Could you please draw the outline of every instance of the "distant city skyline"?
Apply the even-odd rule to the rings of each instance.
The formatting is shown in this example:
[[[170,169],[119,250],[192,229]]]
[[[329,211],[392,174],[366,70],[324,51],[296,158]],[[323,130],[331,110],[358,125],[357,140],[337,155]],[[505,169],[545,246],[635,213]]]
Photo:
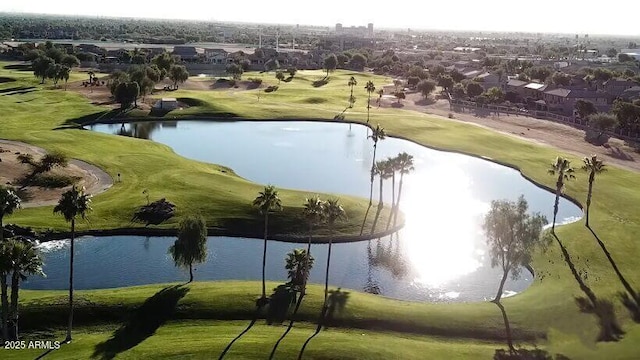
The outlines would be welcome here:
[[[629,3],[624,6],[600,6],[596,9],[585,4],[547,0],[539,0],[523,5],[514,6],[512,1],[504,0],[486,0],[481,3],[468,0],[459,0],[454,3],[428,3],[417,0],[405,0],[400,7],[397,3],[368,4],[331,0],[310,4],[292,0],[284,0],[267,4],[252,0],[243,0],[241,9],[236,2],[208,2],[185,0],[167,7],[151,6],[147,3],[134,1],[112,0],[106,3],[90,2],[74,0],[58,2],[33,0],[29,1],[0,3],[0,12],[8,12],[78,16],[128,17],[141,18],[198,20],[209,21],[310,25],[332,27],[341,22],[345,27],[365,25],[374,22],[376,29],[387,28],[425,30],[445,30],[462,31],[466,30],[512,32],[623,35],[640,37],[640,28],[634,25],[640,12],[640,4]]]

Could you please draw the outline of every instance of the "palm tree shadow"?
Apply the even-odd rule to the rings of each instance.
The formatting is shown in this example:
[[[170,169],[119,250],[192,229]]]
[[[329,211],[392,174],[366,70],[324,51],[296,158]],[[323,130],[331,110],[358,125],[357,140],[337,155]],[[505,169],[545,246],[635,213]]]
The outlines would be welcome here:
[[[249,331],[254,326],[258,319],[261,311],[266,305],[263,299],[258,299],[256,303],[256,308],[254,316],[248,326],[239,334],[233,339],[231,341],[225,348],[220,355],[218,359],[222,360],[233,345],[237,341]]]
[[[44,358],[51,353],[62,348],[64,345],[68,344],[68,342],[65,342],[63,338],[62,340],[59,341],[60,345],[60,348],[56,349],[51,348],[47,350],[36,358],[35,359],[35,360],[39,360]]]
[[[623,337],[624,333],[617,321],[611,302],[598,299],[592,289],[588,287],[579,273],[571,259],[570,255],[557,235],[552,231],[551,233],[560,247],[565,261],[569,267],[574,278],[585,295],[585,297],[576,297],[575,301],[582,312],[596,315],[598,319],[598,323],[600,331],[596,341],[618,341]]]
[[[564,355],[560,354],[555,354],[555,357],[551,355],[548,351],[541,349],[536,348],[532,349],[518,348],[520,349],[514,350],[496,349],[492,360],[561,360],[570,360],[570,358]]]
[[[305,350],[311,340],[319,334],[323,327],[326,329],[335,316],[336,312],[342,312],[344,309],[349,298],[349,292],[343,291],[339,287],[338,289],[329,291],[329,295],[323,305],[316,329],[312,335],[306,339],[298,355],[298,360],[302,359]]]
[[[345,291],[342,291],[340,287],[335,290],[331,290],[329,291],[327,310],[325,314],[325,318],[324,325],[325,329],[329,327],[327,326],[332,323],[335,315],[343,312],[349,299],[350,293]]]
[[[586,226],[595,238],[605,254],[610,263],[627,292],[628,293],[621,292],[620,295],[622,304],[629,310],[635,322],[640,323],[640,298],[637,293],[623,275],[616,264],[606,246],[595,232],[590,226]]]
[[[147,338],[153,335],[158,328],[168,320],[175,312],[178,302],[188,293],[189,288],[182,285],[175,285],[161,290],[148,299],[137,309],[131,315],[128,322],[115,331],[112,337],[106,341],[96,345],[92,357],[104,359],[112,359],[118,354],[136,346]]]

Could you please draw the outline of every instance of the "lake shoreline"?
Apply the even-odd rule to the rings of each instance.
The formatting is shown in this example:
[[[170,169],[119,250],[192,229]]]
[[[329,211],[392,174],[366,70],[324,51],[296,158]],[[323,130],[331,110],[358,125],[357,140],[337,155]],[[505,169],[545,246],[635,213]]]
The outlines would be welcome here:
[[[75,231],[75,237],[88,236],[139,236],[158,237],[177,236],[178,228],[114,228],[112,229],[102,229]],[[401,230],[405,226],[404,221],[401,224],[384,231],[381,231],[371,234],[341,236],[313,235],[311,243],[316,244],[327,244],[331,240],[332,243],[346,243],[366,241],[380,238],[388,236]],[[260,240],[264,239],[262,230],[258,231],[243,231],[239,229],[232,229],[211,227],[207,229],[207,236],[222,236]],[[307,244],[308,240],[308,234],[269,234],[268,240],[291,243]],[[71,232],[62,231],[45,234],[45,237],[39,241],[44,242],[69,239],[71,235]]]
[[[136,117],[104,120],[96,119],[80,123],[76,126],[59,128],[66,129],[72,128],[86,130],[85,126],[101,124],[113,124],[160,121],[190,121],[213,122],[276,122],[280,121],[285,122],[306,122],[315,123],[319,122],[330,123],[339,123],[361,125],[373,130],[374,126],[370,123],[352,120],[340,120],[321,118],[307,118],[303,119],[295,118],[267,118],[263,119],[239,117],[216,117],[191,115],[187,117],[164,118],[162,117]],[[425,148],[443,152],[463,155],[491,162],[497,165],[503,166],[517,171],[526,180],[530,182],[539,188],[554,194],[556,190],[537,181],[523,173],[519,167],[509,163],[500,161],[489,157],[453,149],[449,149],[423,144],[408,137],[387,132],[387,137],[403,140]],[[580,201],[562,192],[561,197],[569,201],[582,210],[584,216],[584,206]]]

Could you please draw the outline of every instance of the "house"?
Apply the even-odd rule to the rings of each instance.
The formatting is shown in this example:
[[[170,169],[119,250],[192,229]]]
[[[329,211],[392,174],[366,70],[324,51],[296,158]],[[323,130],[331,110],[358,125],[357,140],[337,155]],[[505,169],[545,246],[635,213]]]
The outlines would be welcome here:
[[[498,75],[487,72],[485,72],[475,77],[475,80],[479,82],[482,86],[485,91],[493,87],[497,87],[501,89],[503,89],[503,85],[501,79],[502,78]]]
[[[509,92],[513,92],[517,94],[521,97],[525,97],[524,87],[529,83],[527,82],[515,79],[511,79],[507,81],[506,87],[506,91]]]
[[[74,52],[74,45],[69,43],[57,43],[59,44],[55,44],[55,47],[69,54],[73,54]]]
[[[549,86],[549,85],[532,82],[524,86],[523,91],[524,97],[529,97],[534,99],[539,100],[543,99],[543,93],[548,90],[552,90]]]
[[[634,86],[634,87],[626,89],[621,95],[620,97],[626,100],[630,101],[638,99],[640,99],[640,86]]]
[[[584,100],[593,103],[599,111],[605,112],[609,111],[611,95],[601,91],[585,90],[574,90],[562,88],[556,88],[558,89],[549,90],[543,93],[543,99],[548,107],[549,111],[561,113],[567,115],[572,115],[575,107],[575,103],[579,100]]]
[[[569,66],[570,65],[568,62],[564,61],[558,61],[553,63],[553,68],[558,71]]]
[[[472,65],[470,61],[457,61],[452,64],[452,66],[455,68],[459,70],[470,67]]]
[[[632,88],[638,85],[635,82],[627,79],[616,78],[612,78],[603,83],[603,90],[608,93],[616,97],[621,96],[624,91],[631,88]]]
[[[147,54],[147,59],[152,59],[157,56],[162,54],[162,53],[166,52],[166,49],[162,47],[151,47],[149,48],[141,48],[140,50],[145,53]]]
[[[217,64],[221,65],[223,64],[227,64],[228,53],[226,50],[222,49],[204,49],[204,55],[207,62],[213,64]]]
[[[98,54],[104,56],[106,55],[106,50],[103,48],[94,44],[80,44],[76,47],[79,51],[80,52],[93,53]]]
[[[482,74],[482,71],[478,70],[473,70],[467,71],[465,70],[469,70],[464,68],[465,72],[461,73],[468,79],[473,79],[479,75]]]
[[[175,46],[173,50],[173,54],[180,57],[181,60],[188,61],[196,60],[198,57],[198,53],[195,47],[191,46]]]

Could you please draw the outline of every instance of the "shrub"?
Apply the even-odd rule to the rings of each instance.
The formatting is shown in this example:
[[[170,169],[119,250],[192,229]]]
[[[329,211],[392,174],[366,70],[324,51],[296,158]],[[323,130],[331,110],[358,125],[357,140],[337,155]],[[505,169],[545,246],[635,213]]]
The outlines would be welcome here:
[[[248,80],[252,83],[257,85],[261,85],[263,81],[263,79],[261,78],[248,78]]]
[[[145,227],[151,224],[158,225],[174,216],[176,206],[162,198],[162,199],[140,207],[134,214],[132,221],[146,223]]]
[[[41,187],[46,188],[61,188],[72,185],[78,182],[82,177],[64,175],[52,174],[39,174],[31,179],[29,185]]]
[[[277,86],[270,86],[266,88],[265,91],[266,92],[268,93],[273,92],[277,90],[278,90],[279,87]]]

